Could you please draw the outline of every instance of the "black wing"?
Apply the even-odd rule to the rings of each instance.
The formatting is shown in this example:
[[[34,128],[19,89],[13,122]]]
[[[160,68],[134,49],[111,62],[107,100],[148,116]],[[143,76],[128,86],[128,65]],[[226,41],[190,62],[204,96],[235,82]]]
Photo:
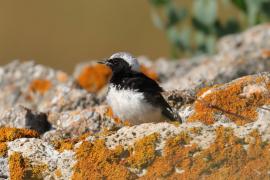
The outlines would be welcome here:
[[[135,90],[139,92],[145,92],[158,93],[163,92],[163,89],[159,86],[157,82],[148,77],[142,73],[132,72],[134,73],[128,74],[130,75],[124,78],[123,78],[121,86],[127,89],[130,89]]]
[[[163,115],[170,120],[174,120],[173,121],[177,120],[181,121],[181,118],[175,113],[174,113],[172,109],[167,102],[166,102],[161,94],[162,91],[163,93],[163,89],[159,86],[157,82],[151,79],[142,73],[135,73],[130,76],[131,77],[125,78],[123,80],[123,86],[126,86],[126,88],[130,88],[139,92],[143,92],[146,100],[147,101],[153,105],[153,106],[161,108],[162,112]]]
[[[162,93],[157,93],[153,94],[149,93],[144,93],[145,99],[153,105],[153,106],[158,107],[160,108],[163,115],[164,116],[168,119],[172,121],[180,121],[182,124],[182,121],[179,115],[175,112],[174,112],[170,106],[165,100],[161,94]]]

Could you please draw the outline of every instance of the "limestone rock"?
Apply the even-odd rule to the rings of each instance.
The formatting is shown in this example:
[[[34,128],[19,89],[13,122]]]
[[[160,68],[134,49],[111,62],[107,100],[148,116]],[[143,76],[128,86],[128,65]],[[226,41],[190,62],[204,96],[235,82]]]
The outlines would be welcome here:
[[[39,133],[43,133],[47,131],[51,128],[51,126],[47,119],[47,115],[44,113],[35,112],[22,106],[16,106],[16,107],[9,109],[5,111],[0,114],[0,126],[13,127],[20,128],[24,128],[33,129],[39,132]]]

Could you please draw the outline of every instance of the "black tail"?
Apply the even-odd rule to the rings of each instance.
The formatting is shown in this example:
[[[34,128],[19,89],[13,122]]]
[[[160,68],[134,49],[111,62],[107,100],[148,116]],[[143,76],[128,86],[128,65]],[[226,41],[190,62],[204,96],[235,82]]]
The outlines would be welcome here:
[[[178,122],[182,123],[182,119],[181,118],[178,114],[178,113],[173,111],[170,107],[166,107],[168,108],[163,108],[162,110],[162,114],[167,118],[172,121],[180,121]]]

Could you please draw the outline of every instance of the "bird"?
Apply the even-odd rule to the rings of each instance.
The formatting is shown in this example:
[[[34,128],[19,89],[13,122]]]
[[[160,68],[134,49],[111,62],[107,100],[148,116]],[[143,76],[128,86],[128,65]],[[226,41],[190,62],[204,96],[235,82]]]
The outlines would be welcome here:
[[[180,117],[170,106],[165,100],[161,93],[165,91],[160,87],[156,81],[148,77],[140,71],[140,66],[137,59],[129,53],[125,52],[119,52],[114,54],[108,59],[98,62],[107,66],[112,70],[112,74],[109,82],[109,86],[106,98],[107,103],[112,109],[114,115],[124,121],[128,121],[130,124],[135,125],[153,122],[153,123],[162,122],[167,120],[174,121],[181,121]]]

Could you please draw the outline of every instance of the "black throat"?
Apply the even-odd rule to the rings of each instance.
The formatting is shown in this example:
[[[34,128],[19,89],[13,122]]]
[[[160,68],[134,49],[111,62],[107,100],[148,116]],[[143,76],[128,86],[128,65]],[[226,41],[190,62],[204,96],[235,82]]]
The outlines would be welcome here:
[[[110,84],[111,84],[117,88],[118,89],[126,89],[128,88],[126,82],[125,84],[125,79],[126,79],[132,76],[132,72],[129,71],[131,70],[127,70],[123,69],[120,71],[114,72],[113,71],[112,76],[110,80]]]

